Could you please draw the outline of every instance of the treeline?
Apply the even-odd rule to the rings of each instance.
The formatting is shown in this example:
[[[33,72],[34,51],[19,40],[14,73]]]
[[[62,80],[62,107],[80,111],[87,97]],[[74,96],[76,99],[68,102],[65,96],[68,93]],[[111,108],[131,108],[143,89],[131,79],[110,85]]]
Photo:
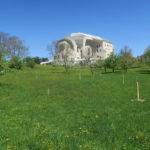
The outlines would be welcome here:
[[[91,53],[89,53],[85,56],[83,57],[84,59],[84,61],[81,61],[79,65],[78,63],[77,66],[89,67],[90,70],[93,75],[95,69],[103,69],[105,73],[109,70],[111,69],[113,73],[118,70],[122,70],[125,72],[127,72],[129,68],[137,68],[145,66],[150,66],[150,46],[149,46],[145,49],[143,54],[140,56],[134,57],[132,53],[132,49],[127,46],[124,46],[120,51],[118,54],[112,53],[111,54],[108,58],[104,59],[100,59],[95,62],[91,61],[93,60],[93,57]],[[70,53],[69,52],[69,48],[66,48],[61,48],[66,51],[63,53],[63,59],[64,57],[62,64],[63,65],[66,72],[68,72],[69,68],[73,67],[72,66],[72,63],[69,58]]]
[[[143,54],[140,56],[134,57],[132,54],[132,49],[127,46],[126,46],[122,48],[118,54],[116,54],[113,52],[107,59],[103,60],[98,60],[95,64],[89,63],[91,65],[89,65],[91,69],[92,74],[93,72],[93,68],[101,68],[101,69],[103,68],[105,73],[106,73],[108,69],[109,70],[111,69],[113,73],[117,70],[121,70],[125,72],[129,71],[128,70],[128,69],[133,68],[138,68],[148,66],[150,66],[150,46],[145,49]]]
[[[112,53],[107,59],[103,60],[98,60],[95,64],[91,64],[91,70],[92,68],[92,67],[103,68],[105,73],[107,72],[107,69],[112,69],[112,72],[115,72],[117,70],[122,70],[126,73],[129,68],[133,68],[145,66],[145,65],[150,66],[150,46],[145,49],[143,54],[140,56],[134,57],[132,54],[132,50],[127,46],[126,46],[120,50],[119,54]]]
[[[20,69],[24,66],[31,67],[29,68],[34,68],[35,64],[39,64],[44,61],[48,61],[48,58],[42,57],[44,58],[36,57],[28,57],[28,48],[23,40],[16,36],[11,36],[10,34],[2,32],[0,32],[0,74],[2,74],[8,70],[13,68],[16,69]]]
[[[90,67],[89,68],[93,74],[94,69],[97,68],[103,69],[105,73],[106,73],[108,69],[112,69],[112,72],[114,72],[117,70],[122,70],[126,73],[129,68],[141,67],[146,65],[150,65],[150,46],[148,46],[144,51],[143,49],[144,53],[140,56],[134,57],[132,53],[132,49],[128,46],[124,46],[120,51],[120,52],[116,54],[114,51],[108,58],[104,60],[100,59],[97,62],[93,61],[93,55],[92,48],[87,50],[88,51],[85,56],[84,54],[82,57],[84,59],[78,64],[77,65]],[[63,45],[63,44],[59,47],[60,51],[63,51],[62,56],[63,59],[62,59],[60,63],[58,57],[57,59],[57,53],[58,47],[57,42],[54,42],[49,45],[48,46],[48,50],[50,54],[50,55],[54,57],[54,61],[56,61],[56,64],[60,64],[65,67],[64,68],[66,72],[73,66],[74,66],[74,64],[71,60],[70,62],[70,49],[72,49],[72,45],[67,40],[67,44]]]
[[[12,68],[16,69],[20,69],[24,66],[31,68],[34,68],[35,64],[41,64],[39,63],[44,62],[48,61],[48,58],[32,57],[28,57],[28,48],[25,44],[25,42],[18,37],[16,36],[12,36],[6,33],[2,32],[0,32],[0,73],[4,72],[8,69],[12,69]],[[112,53],[107,59],[103,60],[99,59],[96,63],[92,63],[91,61],[91,57],[90,53],[86,58],[85,56],[86,63],[85,61],[84,65],[89,66],[90,69],[93,74],[94,68],[99,68],[104,69],[104,72],[107,72],[108,68],[109,70],[111,69],[113,73],[117,70],[122,69],[125,73],[130,68],[136,67],[140,67],[144,65],[146,65],[150,66],[150,46],[149,46],[145,49],[143,54],[141,56],[135,57],[132,54],[132,50],[127,46],[126,46],[120,50],[119,54]],[[67,72],[69,67],[70,69],[69,53],[65,53],[64,56],[64,64],[63,66]],[[52,57],[56,52],[56,48],[54,48],[53,44],[48,47],[48,49]],[[79,64],[82,65],[84,64]]]

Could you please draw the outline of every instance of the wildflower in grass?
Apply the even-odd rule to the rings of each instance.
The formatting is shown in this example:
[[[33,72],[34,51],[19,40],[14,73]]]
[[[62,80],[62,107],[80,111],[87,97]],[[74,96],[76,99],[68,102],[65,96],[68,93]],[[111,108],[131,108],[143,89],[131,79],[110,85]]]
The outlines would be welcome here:
[[[8,138],[6,138],[6,142],[10,141],[10,139]]]
[[[87,130],[85,127],[81,128],[80,126],[79,131],[80,129],[79,133],[82,134],[89,134],[88,128]]]
[[[67,138],[69,138],[69,135],[64,136]]]
[[[95,118],[99,118],[99,117],[96,113]]]

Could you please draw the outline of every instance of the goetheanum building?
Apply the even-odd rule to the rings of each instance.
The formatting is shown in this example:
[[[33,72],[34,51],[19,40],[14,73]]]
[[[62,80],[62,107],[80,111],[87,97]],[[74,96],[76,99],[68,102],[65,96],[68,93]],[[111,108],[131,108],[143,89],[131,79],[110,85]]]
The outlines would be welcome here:
[[[100,37],[82,33],[73,33],[69,35],[58,41],[57,40],[56,46],[56,50],[55,61],[58,63],[62,64],[67,61],[68,62],[70,62],[74,64],[87,61],[94,62],[95,62],[100,59],[106,59],[113,51],[113,44],[109,41],[105,40]]]

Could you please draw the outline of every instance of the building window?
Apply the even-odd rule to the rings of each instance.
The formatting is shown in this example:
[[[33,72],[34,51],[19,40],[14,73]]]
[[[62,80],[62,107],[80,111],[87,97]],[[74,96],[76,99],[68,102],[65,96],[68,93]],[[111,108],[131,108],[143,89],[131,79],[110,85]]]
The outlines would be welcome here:
[[[100,45],[99,43],[96,47],[98,48],[102,46]]]

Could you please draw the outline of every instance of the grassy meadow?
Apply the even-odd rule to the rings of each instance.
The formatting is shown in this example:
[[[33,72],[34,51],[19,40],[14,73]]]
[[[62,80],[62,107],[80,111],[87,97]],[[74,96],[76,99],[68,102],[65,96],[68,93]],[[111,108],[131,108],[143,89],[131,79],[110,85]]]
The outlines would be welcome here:
[[[0,150],[83,150],[150,150],[150,73],[148,70],[139,68],[130,70],[125,75],[125,84],[122,83],[122,72],[104,74],[97,69],[92,77],[89,69],[72,69],[66,74],[63,68],[47,66],[36,66],[36,69],[25,69],[21,71],[12,71],[0,77]],[[140,97],[145,100],[143,103],[136,100],[136,81],[139,81],[140,85]]]

